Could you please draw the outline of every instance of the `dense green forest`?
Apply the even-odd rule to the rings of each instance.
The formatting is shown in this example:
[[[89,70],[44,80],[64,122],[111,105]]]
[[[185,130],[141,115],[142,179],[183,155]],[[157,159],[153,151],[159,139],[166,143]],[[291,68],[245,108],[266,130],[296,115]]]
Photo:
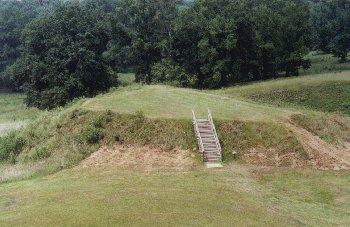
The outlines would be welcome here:
[[[0,83],[16,91],[26,92],[26,104],[44,109],[62,105],[75,98],[83,96],[93,96],[111,87],[118,85],[117,72],[135,72],[137,82],[148,83],[164,83],[183,87],[206,88],[219,88],[237,83],[298,75],[300,69],[310,67],[310,61],[305,58],[309,51],[314,50],[332,54],[345,63],[350,47],[350,0],[318,0],[198,0],[188,1],[174,0],[86,0],[76,1],[44,0],[24,0],[20,1],[0,0]]]

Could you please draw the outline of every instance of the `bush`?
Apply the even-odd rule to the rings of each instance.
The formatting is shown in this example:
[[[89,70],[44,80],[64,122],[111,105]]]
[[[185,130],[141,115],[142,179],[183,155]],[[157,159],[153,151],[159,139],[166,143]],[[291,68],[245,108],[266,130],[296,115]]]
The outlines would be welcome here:
[[[87,128],[83,129],[79,135],[79,142],[85,142],[89,144],[95,144],[97,143],[104,137],[102,132],[100,130],[93,126],[88,126]]]
[[[25,143],[24,139],[22,137],[18,136],[16,132],[12,132],[6,136],[0,138],[0,162],[3,161],[10,161],[14,163],[17,156],[21,153]]]
[[[112,121],[112,117],[113,113],[109,110],[108,109],[105,113],[101,114],[94,118],[93,117],[92,124],[95,128],[103,128],[103,124],[108,123]]]
[[[35,161],[47,158],[51,156],[51,153],[48,148],[44,146],[45,147],[40,147],[36,149],[31,153],[30,152],[29,158],[30,160]]]

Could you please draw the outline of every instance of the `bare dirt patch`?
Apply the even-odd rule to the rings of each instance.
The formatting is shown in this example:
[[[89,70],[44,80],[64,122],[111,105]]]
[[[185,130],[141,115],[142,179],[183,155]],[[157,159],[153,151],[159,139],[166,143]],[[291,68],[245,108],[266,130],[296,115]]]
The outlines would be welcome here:
[[[84,168],[89,167],[104,167],[120,169],[127,168],[134,168],[146,172],[151,172],[155,170],[167,169],[178,170],[183,170],[190,169],[194,166],[195,160],[195,154],[188,150],[174,149],[166,149],[150,145],[144,146],[135,146],[117,144],[111,147],[103,147],[81,162],[79,166]]]
[[[315,169],[322,169],[329,170],[327,169],[340,170],[350,170],[350,146],[347,145],[343,146],[338,146],[332,145],[324,141],[319,137],[313,134],[305,129],[299,127],[290,122],[286,122],[286,127],[290,130],[296,135],[298,140],[302,145],[308,156],[304,163],[308,166],[311,166]]]
[[[290,167],[295,168],[302,167],[307,165],[307,163],[304,157],[298,153],[294,152],[284,154],[280,154],[277,150],[272,148],[268,149],[261,147],[257,147],[259,148],[254,148],[252,149],[248,152],[243,155],[243,159],[249,163],[250,164],[256,166],[265,166],[286,167]]]
[[[302,146],[306,154],[303,155],[293,151],[283,154],[280,153],[274,148],[267,149],[263,147],[256,147],[241,155],[243,159],[250,164],[257,166],[265,166],[288,167],[296,168],[303,167],[311,167],[312,169],[329,170],[350,170],[350,141],[343,141],[343,145],[335,145],[327,143],[318,136],[293,123],[289,116],[286,116],[285,126],[290,132],[294,134],[299,142]]]

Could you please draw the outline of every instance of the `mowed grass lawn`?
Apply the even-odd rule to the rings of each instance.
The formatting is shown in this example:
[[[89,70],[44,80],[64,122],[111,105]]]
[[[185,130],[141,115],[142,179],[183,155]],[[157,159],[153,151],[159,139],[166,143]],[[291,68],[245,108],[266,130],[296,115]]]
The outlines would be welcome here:
[[[148,86],[134,85],[128,87],[116,89],[116,90],[107,94],[101,95],[87,101],[81,106],[91,110],[110,110],[121,113],[134,113],[141,110],[147,117],[156,118],[184,118],[188,119],[192,117],[191,111],[194,110],[199,117],[206,117],[209,108],[215,118],[224,119],[254,121],[268,121],[282,118],[287,111],[278,108],[255,104],[255,103],[212,93],[198,90],[169,87],[171,86],[154,85]]]
[[[7,226],[160,226],[297,226],[304,225],[317,226],[350,226],[350,196],[349,173],[320,172],[308,171],[282,171],[278,174],[254,170],[238,165],[234,165],[218,170],[206,170],[199,167],[193,171],[181,172],[156,172],[146,175],[140,172],[111,169],[80,169],[64,170],[54,175],[16,182],[1,184],[0,189],[0,226]]]

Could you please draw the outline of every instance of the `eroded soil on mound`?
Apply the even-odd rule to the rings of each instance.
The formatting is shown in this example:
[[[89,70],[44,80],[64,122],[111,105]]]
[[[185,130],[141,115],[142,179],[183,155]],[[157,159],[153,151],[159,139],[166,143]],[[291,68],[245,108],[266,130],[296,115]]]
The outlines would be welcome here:
[[[273,148],[267,149],[263,147],[256,147],[247,151],[242,153],[241,159],[252,165],[259,167],[281,167],[304,168],[308,168],[326,170],[350,170],[350,143],[344,142],[343,146],[339,146],[327,143],[317,136],[295,124],[291,120],[287,119],[285,123],[286,128],[295,136],[305,151],[304,153],[292,152],[283,153]],[[176,170],[188,170],[196,164],[195,151],[182,150],[178,149],[166,149],[151,145],[143,146],[137,146],[117,144],[111,147],[103,147],[80,163],[79,167],[103,167],[124,169],[128,169],[132,168],[140,170],[144,172],[151,172],[155,170],[167,169]]]
[[[268,149],[267,149],[263,147],[259,147],[249,150],[247,153],[243,154],[243,159],[250,164],[256,166],[260,166],[269,167],[273,166],[278,167],[290,167],[295,168],[307,166],[307,163],[305,159],[301,154],[294,152],[284,154],[280,154],[277,150],[272,148]]]
[[[80,163],[79,167],[97,167],[120,168],[134,168],[146,172],[151,172],[155,170],[167,169],[176,170],[187,170],[194,166],[195,160],[195,154],[192,152],[187,150],[173,149],[165,149],[150,145],[144,146],[134,146],[117,144],[111,147],[103,147]]]
[[[288,167],[296,168],[303,167],[324,170],[350,170],[350,142],[344,141],[343,145],[335,145],[327,143],[317,136],[303,128],[293,123],[289,117],[286,117],[285,126],[297,139],[302,146],[305,152],[304,155],[293,151],[283,154],[282,154],[273,148],[267,149],[263,147],[256,147],[241,155],[243,159],[250,164],[257,166],[265,166]]]
[[[302,145],[308,156],[305,161],[307,166],[311,166],[316,169],[321,169],[346,170],[350,170],[350,144],[345,141],[344,146],[336,146],[328,143],[324,141],[319,137],[313,134],[305,129],[301,128],[290,122],[286,123],[287,128],[293,132],[297,137],[298,140]]]

